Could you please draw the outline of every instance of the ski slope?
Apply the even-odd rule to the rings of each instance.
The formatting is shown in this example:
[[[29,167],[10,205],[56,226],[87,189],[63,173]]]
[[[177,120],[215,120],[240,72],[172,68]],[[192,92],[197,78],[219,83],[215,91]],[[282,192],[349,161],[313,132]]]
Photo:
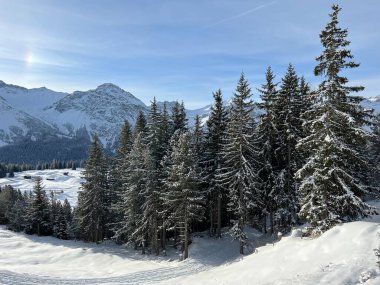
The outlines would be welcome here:
[[[377,235],[380,231],[380,216],[376,216],[371,219],[348,223],[335,227],[316,239],[300,238],[300,229],[295,229],[291,235],[285,236],[278,242],[265,244],[268,239],[251,229],[249,235],[253,245],[257,247],[255,252],[242,257],[238,253],[238,243],[233,241],[226,233],[221,239],[216,240],[203,233],[196,233],[190,246],[189,259],[182,262],[178,261],[179,252],[172,248],[168,249],[167,256],[142,255],[138,252],[109,242],[105,244],[95,244],[78,241],[64,241],[49,237],[31,236],[6,230],[4,226],[0,227],[0,284],[165,284],[169,285],[192,284],[296,284],[304,285],[314,284],[357,284],[380,285],[380,272],[376,265],[376,259],[373,250],[379,246],[380,239]],[[19,173],[12,179],[0,179],[1,184],[10,184],[23,190],[31,190],[34,182],[21,178],[25,175],[40,176],[44,179],[45,189],[54,189],[59,186],[64,190],[60,199],[69,198],[73,205],[81,179],[80,170],[45,170]],[[373,204],[380,209],[380,201]],[[70,176],[62,175],[68,171]],[[52,177],[56,180],[45,180]]]
[[[42,183],[47,194],[53,191],[55,198],[61,201],[68,200],[72,206],[75,206],[77,202],[78,191],[83,181],[81,173],[82,169],[73,170],[69,169],[60,169],[56,170],[33,170],[15,173],[14,178],[0,178],[0,186],[10,185],[16,189],[20,189],[22,191],[32,191],[34,186],[34,179],[38,177],[42,178]],[[24,176],[31,176],[33,179],[25,179]],[[68,176],[63,174],[68,171]]]

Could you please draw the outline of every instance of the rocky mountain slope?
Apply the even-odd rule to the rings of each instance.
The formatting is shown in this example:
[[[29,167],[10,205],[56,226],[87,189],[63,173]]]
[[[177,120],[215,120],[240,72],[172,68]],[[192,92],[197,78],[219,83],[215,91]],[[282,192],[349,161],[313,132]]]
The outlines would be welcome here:
[[[88,144],[90,135],[97,133],[105,148],[111,151],[115,148],[122,124],[126,119],[133,125],[140,110],[146,114],[149,108],[140,100],[128,92],[113,84],[108,83],[100,85],[96,89],[85,91],[76,91],[70,94],[58,92],[44,88],[29,89],[0,81],[0,162],[27,162],[28,154],[32,152],[42,153],[41,145],[48,145],[52,152],[49,156],[54,157],[54,152],[62,152],[60,159],[69,159],[72,149],[66,145],[73,146],[80,140],[83,145],[83,155]],[[209,106],[196,110],[187,110],[190,125],[197,114],[203,117],[207,117],[209,110]],[[15,150],[25,152],[21,157],[15,154]],[[174,102],[167,102],[167,107],[169,111]],[[77,149],[76,153],[81,151]]]

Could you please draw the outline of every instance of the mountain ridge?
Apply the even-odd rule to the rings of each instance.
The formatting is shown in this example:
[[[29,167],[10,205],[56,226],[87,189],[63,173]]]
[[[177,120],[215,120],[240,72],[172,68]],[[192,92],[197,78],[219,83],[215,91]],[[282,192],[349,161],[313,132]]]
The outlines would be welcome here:
[[[1,148],[5,146],[8,153],[13,145],[34,145],[33,150],[37,147],[39,141],[44,144],[54,138],[54,142],[62,148],[61,138],[70,139],[76,139],[78,130],[86,130],[89,137],[96,133],[107,150],[113,152],[117,146],[118,138],[122,125],[126,119],[133,125],[140,111],[147,114],[149,107],[131,93],[112,83],[104,83],[93,89],[85,91],[75,91],[71,93],[59,92],[43,87],[30,89],[0,81],[0,109],[3,120],[0,120],[0,162],[25,162],[24,158],[12,160],[10,154],[2,152]],[[187,110],[189,122],[191,125],[195,116],[207,117],[209,105],[207,107],[194,110]],[[172,102],[166,102],[169,112]],[[165,103],[157,102],[161,107]],[[81,135],[81,144],[83,141],[83,135]],[[65,153],[64,157],[69,156]]]

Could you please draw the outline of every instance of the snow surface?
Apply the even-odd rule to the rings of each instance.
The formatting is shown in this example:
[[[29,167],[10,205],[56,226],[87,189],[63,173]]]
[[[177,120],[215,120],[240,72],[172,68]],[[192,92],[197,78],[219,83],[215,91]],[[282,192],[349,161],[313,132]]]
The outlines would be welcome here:
[[[357,284],[376,285],[380,284],[380,272],[376,265],[376,258],[372,250],[379,247],[380,240],[377,235],[380,231],[380,216],[376,216],[371,219],[343,224],[328,231],[318,238],[313,239],[300,237],[301,229],[296,229],[289,235],[274,243],[267,243],[272,239],[261,236],[259,232],[250,229],[249,236],[256,251],[241,258],[238,253],[238,243],[234,241],[225,233],[221,239],[210,238],[204,233],[196,233],[190,246],[189,259],[182,262],[178,261],[178,252],[172,248],[168,249],[167,256],[141,255],[140,252],[107,242],[100,245],[78,241],[64,241],[49,237],[40,237],[11,232],[0,226],[0,284],[174,284],[298,284],[302,285],[315,284]],[[0,179],[2,185],[12,183],[17,188],[32,187],[33,182],[22,178],[25,174],[42,176],[47,189],[60,185],[66,190],[60,199],[70,197],[70,203],[76,198],[76,192],[80,184],[80,170],[45,170],[17,173],[14,179]],[[69,177],[63,176],[64,171],[69,171]],[[380,202],[373,202],[374,205],[380,208]],[[47,177],[57,179],[48,182]]]
[[[42,178],[42,182],[44,189],[49,195],[51,191],[54,191],[54,195],[57,200],[64,201],[66,197],[71,205],[75,206],[77,202],[78,191],[83,181],[81,173],[84,170],[79,168],[76,170],[67,169],[51,170],[33,170],[21,172],[16,172],[14,178],[0,178],[0,186],[9,185],[16,189],[20,189],[22,191],[32,191],[35,183],[33,179],[39,177]],[[24,179],[23,176],[31,176],[32,179]],[[62,173],[68,172],[67,177]],[[54,179],[52,180],[46,180],[48,179]]]

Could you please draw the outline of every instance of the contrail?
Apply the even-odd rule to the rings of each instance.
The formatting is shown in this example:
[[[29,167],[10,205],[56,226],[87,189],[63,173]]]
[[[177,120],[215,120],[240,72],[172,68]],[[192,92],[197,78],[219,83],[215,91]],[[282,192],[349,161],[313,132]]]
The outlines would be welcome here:
[[[226,22],[231,21],[238,18],[245,16],[259,10],[269,6],[272,5],[278,1],[279,0],[275,0],[277,1],[274,1],[264,4],[261,5],[251,9],[239,14],[233,16],[228,18],[226,18],[212,24],[206,26],[202,29],[207,29]]]

